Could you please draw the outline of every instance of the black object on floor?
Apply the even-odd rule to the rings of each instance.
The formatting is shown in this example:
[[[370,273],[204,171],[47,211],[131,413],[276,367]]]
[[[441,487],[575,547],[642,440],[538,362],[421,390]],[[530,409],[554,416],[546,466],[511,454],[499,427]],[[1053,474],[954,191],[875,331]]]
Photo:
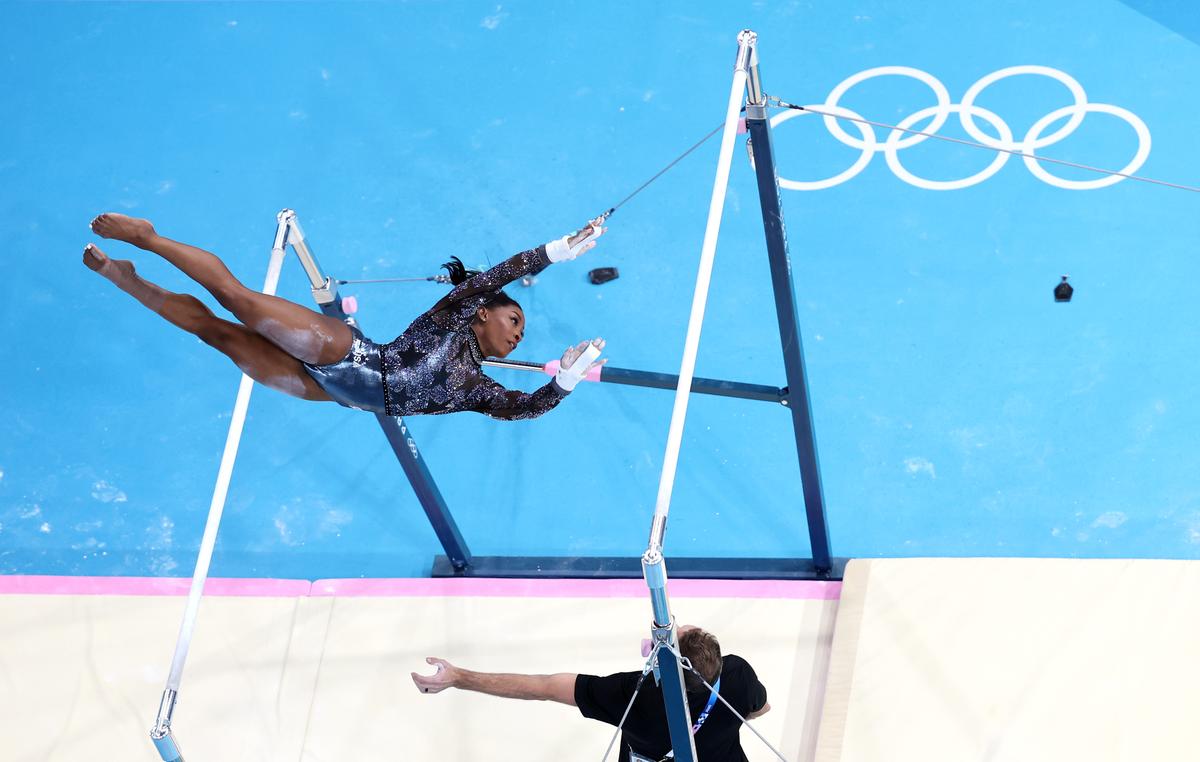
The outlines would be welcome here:
[[[1068,275],[1063,275],[1060,283],[1054,289],[1055,302],[1069,302],[1072,297],[1074,289],[1068,282]]]
[[[619,272],[617,268],[613,267],[604,267],[591,270],[588,274],[590,282],[597,285],[605,283],[615,279],[619,277]]]

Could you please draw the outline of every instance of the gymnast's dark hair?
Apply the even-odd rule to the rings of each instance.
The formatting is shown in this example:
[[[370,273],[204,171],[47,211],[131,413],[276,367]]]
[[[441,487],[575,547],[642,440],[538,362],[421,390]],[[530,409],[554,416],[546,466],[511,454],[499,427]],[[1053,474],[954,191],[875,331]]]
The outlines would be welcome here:
[[[468,269],[457,256],[452,256],[450,261],[441,265],[449,274],[450,282],[456,286],[469,280],[482,272],[478,270]],[[490,308],[495,307],[514,306],[520,309],[520,304],[501,290],[497,292],[481,306]]]

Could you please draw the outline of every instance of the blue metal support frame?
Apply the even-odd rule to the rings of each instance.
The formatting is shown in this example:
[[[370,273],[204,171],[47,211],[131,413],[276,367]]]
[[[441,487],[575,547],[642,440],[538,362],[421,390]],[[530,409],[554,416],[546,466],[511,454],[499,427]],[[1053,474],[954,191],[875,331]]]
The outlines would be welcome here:
[[[693,393],[772,402],[781,405],[787,397],[787,390],[774,386],[700,377],[693,377],[691,389]],[[679,375],[606,366],[601,371],[598,382],[668,390],[674,390],[678,384]],[[505,359],[501,360],[485,360],[484,366],[538,372],[543,372],[543,364],[526,361]]]
[[[429,470],[411,433],[401,418],[378,414],[376,418],[446,553],[445,564],[453,574],[460,574],[471,567],[472,557],[470,551]],[[278,215],[279,224],[288,226],[287,243],[292,246],[310,282],[314,299],[322,313],[351,324],[355,322],[343,309],[342,299],[337,290],[337,283],[322,271],[305,238],[294,211],[285,208]]]
[[[452,574],[460,573],[470,568],[472,563],[471,553],[413,437],[402,418],[376,414],[376,418],[446,554],[444,559]],[[331,302],[319,305],[323,313],[344,321],[350,320],[342,308],[340,295]]]
[[[772,402],[779,404],[786,398],[786,390],[773,386],[699,377],[693,377],[691,389],[693,393]],[[674,390],[678,383],[678,375],[619,368],[609,368],[605,366],[601,373],[601,382],[642,387]]]
[[[414,440],[403,419],[377,414],[376,418],[413,488],[415,493],[447,555],[447,559],[452,569],[461,572],[471,567],[472,555]]]
[[[828,572],[833,568],[814,426],[792,278],[792,273],[771,137],[764,98],[761,103],[748,105],[745,114],[757,180],[787,382],[787,395],[783,403],[791,410],[812,554],[815,568]]]
[[[688,704],[682,666],[673,651],[663,648],[658,652],[658,668],[669,732],[675,754],[674,759],[680,762],[693,762],[697,759],[691,725],[692,721]]]
[[[434,558],[431,577],[451,577],[579,579],[590,578],[640,578],[642,574],[638,558],[627,556],[473,556],[467,568],[455,569],[448,556],[439,555]],[[673,577],[690,579],[793,580],[841,580],[847,558],[832,558],[832,569],[819,571],[811,559],[798,558],[684,557],[670,558]]]
[[[657,533],[652,533],[650,545],[640,561],[644,578],[649,590],[653,615],[652,633],[657,649],[654,675],[661,688],[674,757],[677,762],[695,762],[697,756],[692,731],[692,719],[687,697],[682,665],[672,649],[678,645],[674,619],[670,610],[665,559],[656,543]]]

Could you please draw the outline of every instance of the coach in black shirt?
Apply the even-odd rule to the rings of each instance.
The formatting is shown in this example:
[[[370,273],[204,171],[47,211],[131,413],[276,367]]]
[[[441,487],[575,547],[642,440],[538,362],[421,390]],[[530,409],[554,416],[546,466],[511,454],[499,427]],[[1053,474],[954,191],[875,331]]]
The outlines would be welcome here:
[[[551,700],[578,707],[583,716],[618,726],[642,672],[622,672],[602,677],[583,674],[524,675],[473,672],[432,656],[426,661],[437,666],[437,672],[429,677],[412,673],[412,680],[423,693],[434,693],[452,687],[503,697],[536,700]],[[677,631],[679,650],[710,684],[717,685],[720,696],[749,720],[769,711],[766,692],[750,664],[737,655],[722,655],[716,637],[700,628],[684,626]],[[719,700],[713,701],[709,713],[700,721],[713,696],[694,674],[684,670],[698,762],[746,762],[739,740],[740,720]],[[619,762],[641,759],[658,761],[672,751],[662,694],[651,675],[645,679],[623,727]]]

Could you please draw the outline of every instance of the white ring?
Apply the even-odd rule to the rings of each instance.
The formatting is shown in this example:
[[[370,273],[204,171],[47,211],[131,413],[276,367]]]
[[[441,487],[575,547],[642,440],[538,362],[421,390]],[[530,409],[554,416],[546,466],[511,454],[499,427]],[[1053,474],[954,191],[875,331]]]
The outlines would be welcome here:
[[[859,142],[864,146],[858,159],[846,170],[834,176],[822,180],[808,181],[799,181],[778,177],[780,187],[792,190],[809,191],[830,188],[850,180],[862,171],[870,162],[876,149],[876,136],[870,126],[857,121],[852,123],[859,129],[863,139]],[[771,128],[790,119],[812,113],[804,110],[791,109],[777,114],[770,119]],[[811,106],[840,116],[860,119],[861,115],[839,106],[815,105]],[[752,169],[754,165],[752,153],[750,157]]]
[[[1067,87],[1074,99],[1074,105],[1078,110],[1087,104],[1087,96],[1081,84],[1071,76],[1059,70],[1048,67],[1035,65],[1022,65],[1004,68],[985,76],[968,88],[961,101],[963,106],[973,106],[975,100],[984,89],[999,80],[1018,75],[1038,75],[1055,79]],[[1082,109],[1072,114],[1071,118],[1056,132],[1032,145],[1025,143],[1020,144],[1006,143],[999,142],[981,131],[975,124],[972,115],[966,111],[960,111],[960,120],[966,132],[979,142],[991,147],[1022,151],[1032,151],[1058,142],[1078,128],[1086,113]]]
[[[1130,111],[1110,104],[1089,103],[1077,108],[1080,113],[1091,111],[1110,114],[1122,119],[1132,126],[1138,136],[1138,148],[1133,159],[1123,168],[1118,171],[1122,174],[1132,174],[1140,168],[1148,157],[1151,147],[1151,136],[1148,128],[1142,120]],[[1048,184],[1065,189],[1078,190],[1088,190],[1110,186],[1127,178],[1118,175],[1110,175],[1094,180],[1077,181],[1064,179],[1049,173],[1039,162],[1036,156],[1027,154],[1023,158],[1027,167],[1032,174]],[[1035,139],[1041,130],[1077,107],[1067,106],[1047,114],[1032,125],[1023,142],[1027,145],[1037,143]]]
[[[897,151],[901,142],[898,137],[902,133],[900,129],[892,129],[884,146],[885,157],[890,168],[897,177],[912,185],[929,190],[957,190],[975,185],[989,178],[1001,169],[1007,162],[1011,154],[997,151],[995,159],[982,171],[961,180],[941,181],[928,180],[914,175],[901,165]],[[1002,140],[1012,141],[1011,129],[999,116],[988,110],[980,107],[963,104],[951,104],[945,108],[946,115],[953,112],[962,114],[969,110],[980,116],[997,128]],[[899,123],[896,128],[906,128],[937,111],[940,107],[934,106],[913,113]]]
[[[840,100],[851,87],[865,80],[880,76],[896,75],[913,78],[927,85],[934,93],[937,98],[937,105],[943,109],[950,104],[950,96],[944,84],[931,74],[915,68],[900,66],[882,66],[861,71],[845,79],[830,92],[823,105],[827,109],[840,108],[838,104]],[[826,116],[824,120],[827,128],[836,139],[848,146],[865,150],[866,142],[855,139],[844,131],[834,118]],[[935,119],[924,131],[932,133],[937,131],[944,123],[949,114],[943,111],[938,113]],[[906,148],[926,140],[927,136],[913,135],[901,142],[898,148]],[[878,152],[883,150],[876,139],[872,141],[874,151]]]

